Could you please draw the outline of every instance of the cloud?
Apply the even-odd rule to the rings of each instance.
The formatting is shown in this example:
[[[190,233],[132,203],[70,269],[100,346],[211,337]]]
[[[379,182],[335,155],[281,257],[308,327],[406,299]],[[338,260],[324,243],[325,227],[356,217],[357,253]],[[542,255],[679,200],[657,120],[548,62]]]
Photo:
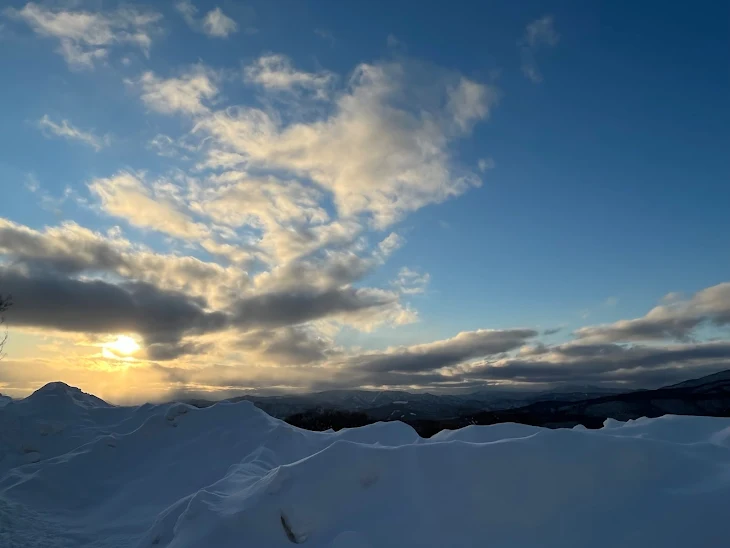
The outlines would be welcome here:
[[[401,323],[414,320],[413,313],[399,303],[397,293],[370,288],[351,288],[348,284],[362,276],[382,259],[378,256],[362,257],[346,252],[338,255],[331,252],[318,259],[292,263],[282,269],[275,269],[252,285],[247,273],[238,267],[225,267],[194,258],[160,254],[136,248],[129,242],[120,238],[109,238],[71,223],[40,232],[0,218],[0,253],[29,274],[75,279],[80,276],[90,279],[112,275],[112,279],[122,278],[124,283],[140,283],[156,287],[161,291],[183,292],[191,298],[202,299],[229,317],[232,326],[244,331],[298,325],[314,320],[331,319],[367,330],[384,322]]]
[[[330,317],[336,317],[347,322],[348,317],[369,319],[365,312],[372,311],[377,313],[385,309],[400,312],[397,295],[391,292],[376,289],[343,287],[320,291],[304,290],[281,291],[258,294],[238,300],[233,306],[233,324],[244,329],[261,326],[270,328],[303,324],[310,321]],[[372,316],[377,321],[379,314]]]
[[[392,349],[386,352],[366,354],[349,359],[347,367],[354,367],[369,372],[411,372],[425,372],[455,366],[467,361],[503,353],[519,348],[529,339],[538,335],[537,331],[530,329],[509,329],[505,330],[480,330],[460,333],[453,338],[424,344]]]
[[[313,92],[315,97],[322,99],[327,99],[328,91],[334,82],[335,78],[334,74],[327,71],[322,71],[315,73],[310,73],[297,70],[293,67],[291,60],[286,56],[278,54],[268,54],[260,57],[255,62],[244,69],[244,77],[246,81],[260,85],[269,90],[287,91],[302,90]]]
[[[177,158],[183,160],[188,160],[190,159],[186,152],[192,152],[191,149],[179,141],[174,139],[167,135],[163,134],[158,134],[147,143],[147,148],[155,152],[160,156],[168,158]]]
[[[32,271],[53,272],[71,276],[109,274],[131,281],[140,281],[154,285],[164,290],[177,291],[205,299],[213,306],[223,309],[250,286],[249,275],[239,267],[225,267],[213,262],[205,262],[194,257],[155,253],[146,249],[135,246],[120,236],[107,236],[89,230],[71,222],[67,222],[58,227],[48,228],[41,232],[0,218],[0,253],[14,264]]]
[[[161,14],[151,11],[139,11],[133,8],[127,7],[108,12],[100,12],[76,11],[68,9],[53,9],[30,2],[20,10],[9,8],[5,10],[5,14],[12,18],[26,22],[38,35],[54,38],[59,41],[58,51],[73,69],[91,69],[98,62],[107,58],[111,49],[116,46],[125,45],[136,46],[148,55],[152,44],[153,36],[159,32],[157,24],[162,18]]]
[[[430,281],[430,275],[427,273],[421,274],[416,271],[412,270],[407,267],[402,267],[398,273],[397,277],[392,283],[396,290],[403,294],[409,295],[420,294],[424,293]]]
[[[490,170],[495,168],[496,164],[494,160],[490,157],[488,158],[483,158],[478,160],[478,168],[480,172],[484,173]]]
[[[551,15],[547,15],[528,24],[526,28],[523,36],[519,43],[522,59],[522,70],[525,76],[534,83],[538,83],[542,81],[542,76],[537,67],[535,60],[535,52],[546,47],[555,47],[559,41],[560,36],[554,27],[554,20]]]
[[[496,103],[498,95],[492,88],[477,83],[461,77],[459,84],[448,90],[448,107],[453,117],[454,121],[462,132],[467,132],[472,128],[473,124],[483,119],[487,116],[490,107]]]
[[[730,357],[730,343],[724,342],[690,343],[662,347],[635,345],[627,346],[612,344],[587,344],[574,342],[556,346],[532,355],[521,356],[489,362],[461,371],[462,378],[487,382],[494,381],[512,381],[534,383],[621,383],[631,387],[655,387],[720,370],[727,369]]]
[[[147,346],[145,350],[145,355],[146,359],[154,361],[168,361],[177,359],[183,356],[198,355],[205,353],[211,349],[211,344],[203,344],[187,341],[189,342],[154,343]]]
[[[701,290],[689,299],[682,300],[674,293],[664,299],[668,304],[663,304],[652,309],[644,317],[628,320],[623,320],[610,324],[580,328],[575,332],[576,338],[602,342],[669,340],[686,340],[692,337],[696,328],[707,323],[721,326],[730,324],[730,281]]]
[[[138,333],[149,343],[162,342],[166,343],[177,342],[185,334],[206,332],[223,328],[226,318],[222,313],[209,313],[205,311],[205,303],[199,299],[192,299],[180,293],[164,291],[145,283],[128,283],[117,285],[99,280],[84,281],[62,276],[53,276],[37,273],[24,273],[15,269],[1,268],[0,280],[4,289],[13,295],[15,306],[13,312],[12,324],[49,328],[57,330],[91,333]]]
[[[192,3],[190,0],[182,0],[175,3],[175,8],[183,17],[188,25],[193,29],[198,23],[196,17],[198,10]]]
[[[208,107],[204,105],[204,101],[211,101],[218,93],[218,89],[215,83],[216,77],[213,72],[197,65],[177,78],[161,79],[151,72],[144,72],[137,82],[128,82],[141,88],[141,99],[152,110],[165,114],[184,113],[182,114],[196,115],[208,112]]]
[[[204,31],[208,36],[221,38],[225,38],[238,30],[238,25],[234,20],[228,17],[217,7],[214,9],[207,13],[203,20],[203,27]]]
[[[449,141],[467,134],[474,123],[487,117],[497,97],[492,88],[468,80],[461,76],[416,64],[392,62],[372,65],[360,64],[350,79],[348,88],[336,97],[331,110],[322,117],[308,123],[295,121],[288,124],[266,111],[248,107],[235,107],[216,112],[198,120],[193,132],[201,136],[207,159],[203,165],[210,168],[227,168],[234,164],[248,169],[283,170],[332,193],[339,217],[346,218],[368,215],[373,228],[382,229],[399,220],[410,211],[456,196],[481,183],[478,175],[452,164],[449,153]],[[293,78],[288,70],[267,71],[265,62],[255,66],[249,76],[274,85],[291,85],[295,82],[312,82],[311,75]]]
[[[132,224],[141,228],[150,228],[177,237],[198,240],[208,236],[209,232],[205,226],[192,220],[188,215],[176,208],[174,204],[159,197],[153,197],[150,191],[138,177],[128,172],[123,171],[110,178],[96,179],[89,184],[89,190],[100,198],[102,208],[106,213],[126,220]]]
[[[175,8],[183,17],[188,25],[194,30],[198,32],[202,32],[211,37],[218,38],[226,38],[230,35],[238,31],[239,26],[234,20],[224,14],[221,9],[217,7],[207,13],[200,19],[197,18],[198,10],[190,0],[181,0],[175,4]],[[253,28],[246,28],[247,32],[252,32]]]
[[[304,390],[361,386],[401,388],[474,389],[489,383],[520,383],[542,387],[570,383],[622,385],[628,387],[659,386],[728,368],[730,361],[730,343],[724,341],[653,345],[607,343],[615,334],[595,336],[551,346],[536,340],[540,333],[532,328],[468,331],[443,340],[376,351],[349,350],[334,345],[328,323],[368,329],[385,322],[408,321],[410,311],[399,303],[398,293],[349,285],[383,261],[377,244],[362,256],[349,249],[328,252],[275,267],[263,278],[250,278],[239,269],[174,255],[157,254],[124,240],[117,229],[106,235],[69,223],[39,231],[0,219],[0,253],[5,261],[0,277],[3,290],[13,293],[15,302],[10,326],[24,326],[88,337],[137,332],[143,339],[143,348],[135,357],[140,361],[128,378],[155,379],[159,391],[169,390],[171,384],[217,390],[233,387],[275,387]],[[660,314],[653,311],[638,320],[659,320],[668,316],[722,325],[730,321],[730,284],[719,284],[686,298],[674,297]],[[195,360],[196,370],[146,365],[147,360],[166,361]]]
[[[295,225],[322,224],[328,220],[328,214],[319,204],[323,193],[312,187],[304,185],[295,180],[282,180],[273,176],[265,177],[249,177],[239,172],[227,172],[208,179],[209,184],[208,188],[199,187],[197,192],[192,196],[192,206],[194,210],[209,217],[219,223],[234,227],[249,226],[256,226],[272,230],[281,225]]]
[[[48,115],[44,115],[37,123],[45,135],[53,135],[72,140],[78,140],[92,147],[97,151],[110,144],[110,135],[100,137],[89,131],[84,131],[74,126],[67,120],[63,120],[59,123],[53,122]]]
[[[403,43],[393,34],[388,34],[388,35],[386,39],[386,43],[389,48],[395,48],[402,47]]]
[[[61,215],[61,207],[72,194],[71,190],[68,186],[66,188],[61,196],[54,196],[42,187],[33,173],[27,175],[25,185],[26,189],[33,193],[39,198],[41,207],[58,215]]]
[[[334,348],[331,341],[323,337],[314,330],[301,327],[287,327],[279,329],[264,331],[260,330],[244,334],[235,342],[237,347],[255,355],[258,360],[274,365],[299,365],[322,362],[339,355],[340,351]]]
[[[314,30],[315,34],[330,44],[330,46],[334,47],[336,40],[334,35],[331,31],[324,29],[318,28]]]

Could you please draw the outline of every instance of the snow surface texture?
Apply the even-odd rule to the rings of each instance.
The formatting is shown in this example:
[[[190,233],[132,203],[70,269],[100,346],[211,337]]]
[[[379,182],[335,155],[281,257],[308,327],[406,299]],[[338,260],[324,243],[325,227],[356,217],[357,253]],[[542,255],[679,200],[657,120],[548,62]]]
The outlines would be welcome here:
[[[202,410],[182,404],[116,407],[61,383],[53,383],[24,400],[13,401],[0,408],[0,547],[112,546],[157,547],[288,547],[294,545],[337,548],[418,547],[561,548],[565,547],[727,547],[727,502],[730,498],[730,419],[670,416],[621,423],[609,420],[602,430],[550,430],[514,424],[476,426],[441,433],[426,441],[403,423],[380,423],[357,429],[320,433],[303,431],[267,415],[248,402],[220,403]]]

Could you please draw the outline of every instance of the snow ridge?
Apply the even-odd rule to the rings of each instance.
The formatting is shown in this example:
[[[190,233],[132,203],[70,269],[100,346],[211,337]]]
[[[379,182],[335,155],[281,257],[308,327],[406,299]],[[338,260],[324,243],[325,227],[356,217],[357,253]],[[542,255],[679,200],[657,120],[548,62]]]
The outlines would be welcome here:
[[[0,409],[0,546],[190,547],[303,546],[337,548],[398,547],[564,547],[725,546],[726,501],[730,498],[730,419],[669,416],[620,423],[609,419],[601,430],[552,430],[515,424],[472,426],[422,440],[409,426],[395,421],[335,432],[305,432],[267,415],[249,402],[222,402],[203,409],[180,403],[118,408],[62,383],[52,383],[24,400],[11,401]]]

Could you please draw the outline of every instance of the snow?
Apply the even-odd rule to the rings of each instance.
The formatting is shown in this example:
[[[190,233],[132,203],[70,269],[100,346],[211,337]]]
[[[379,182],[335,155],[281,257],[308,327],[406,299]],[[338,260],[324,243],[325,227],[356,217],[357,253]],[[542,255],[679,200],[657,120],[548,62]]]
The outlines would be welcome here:
[[[331,548],[418,547],[562,548],[726,546],[726,504],[730,496],[730,419],[669,416],[623,423],[609,419],[601,430],[572,429],[552,430],[515,424],[469,427],[421,439],[409,426],[394,421],[334,432],[307,432],[270,417],[249,402],[221,403],[202,409],[179,403],[118,408],[58,382],[23,400],[13,400],[0,409],[0,546],[187,547],[302,546]]]

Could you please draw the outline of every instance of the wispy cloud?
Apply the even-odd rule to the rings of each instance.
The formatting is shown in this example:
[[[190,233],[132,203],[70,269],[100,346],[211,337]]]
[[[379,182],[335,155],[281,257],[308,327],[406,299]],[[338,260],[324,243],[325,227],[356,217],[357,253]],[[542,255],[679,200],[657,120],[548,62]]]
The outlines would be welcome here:
[[[125,219],[134,225],[143,228],[150,228],[180,238],[201,239],[208,235],[208,231],[204,225],[194,222],[185,212],[181,211],[172,203],[163,196],[154,196],[150,189],[140,178],[129,172],[121,172],[112,177],[104,179],[97,179],[89,184],[89,188],[101,201],[101,205],[104,211],[113,216]]]
[[[420,273],[407,267],[402,267],[399,272],[395,280],[390,283],[401,293],[407,295],[421,294],[425,292],[430,281],[430,274],[426,273]]]
[[[59,123],[52,121],[48,115],[44,115],[38,122],[38,125],[46,136],[56,136],[71,140],[74,140],[82,142],[98,151],[110,144],[111,140],[110,135],[99,136],[90,131],[85,131],[73,126],[67,119],[62,119]]]
[[[226,38],[240,30],[237,22],[223,13],[221,9],[217,7],[207,12],[202,18],[198,18],[198,8],[189,0],[181,0],[176,3],[175,7],[192,29],[215,38]],[[246,31],[249,33],[253,31],[252,27],[247,27]]]
[[[214,98],[219,93],[215,82],[217,78],[214,72],[201,66],[196,66],[177,77],[165,78],[160,78],[152,72],[146,72],[136,81],[128,81],[129,85],[138,86],[141,90],[141,99],[152,110],[166,114],[181,113],[195,115],[207,112],[209,108],[203,103]]]
[[[478,160],[478,168],[480,172],[484,173],[495,168],[496,164],[493,158],[489,157],[487,158],[483,158]]]
[[[231,34],[237,32],[238,26],[234,20],[224,14],[217,6],[215,9],[207,13],[203,19],[203,30],[208,36],[222,38],[226,38]]]
[[[324,29],[318,28],[314,30],[315,34],[330,44],[330,46],[334,46],[336,42],[336,39],[334,35],[331,31]]]
[[[126,7],[107,12],[95,12],[67,9],[53,9],[30,2],[21,9],[7,8],[4,13],[7,17],[26,22],[38,35],[59,40],[58,51],[73,69],[91,69],[97,63],[106,59],[113,47],[124,45],[136,46],[148,55],[153,41],[153,37],[160,32],[158,24],[162,18],[162,14],[152,11],[141,11],[134,8]]]
[[[327,99],[329,90],[335,80],[335,75],[327,71],[321,71],[314,73],[296,70],[288,57],[278,54],[266,54],[244,69],[244,76],[247,81],[260,85],[267,89],[282,91],[307,90],[313,92],[316,97],[322,99]]]
[[[547,15],[528,24],[526,28],[523,36],[519,43],[522,60],[522,70],[525,76],[534,83],[542,82],[543,78],[536,64],[535,55],[537,51],[543,48],[556,46],[560,39],[560,34],[554,29],[554,19],[552,15]]]

